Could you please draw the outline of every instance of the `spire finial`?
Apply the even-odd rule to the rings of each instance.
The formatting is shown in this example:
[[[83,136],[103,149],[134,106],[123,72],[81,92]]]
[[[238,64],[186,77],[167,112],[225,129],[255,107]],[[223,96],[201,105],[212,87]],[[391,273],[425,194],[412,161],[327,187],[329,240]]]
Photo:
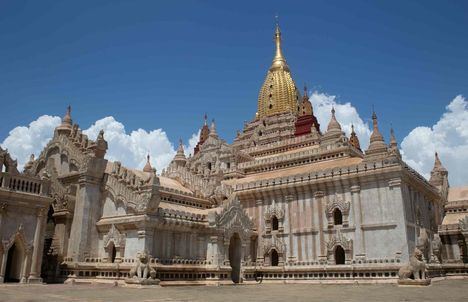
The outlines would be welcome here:
[[[177,150],[177,154],[184,154],[184,150],[183,141],[180,137],[179,139],[179,145]]]
[[[204,115],[204,125],[207,125],[207,119],[208,117],[206,113]]]
[[[442,166],[440,159],[438,155],[438,153],[436,150],[435,155],[435,162],[434,167],[438,167]]]
[[[435,155],[435,159],[434,164],[433,171],[441,171],[445,172],[447,171],[445,167],[443,166],[441,161],[438,155],[438,153],[436,150]]]
[[[289,70],[289,68],[284,57],[282,53],[281,44],[281,31],[279,25],[278,18],[276,15],[276,20],[275,33],[274,37],[275,39],[276,51],[275,56],[273,60],[272,65],[269,70],[273,69],[282,68],[286,70]]]
[[[380,132],[378,128],[378,125],[377,116],[374,109],[374,105],[373,108],[372,118],[373,126],[373,130],[370,137],[370,143],[368,148],[366,152],[366,156],[368,154],[382,154],[387,151],[387,145],[386,145],[383,137]]]
[[[304,83],[304,96],[308,96],[308,91],[306,83]]]
[[[350,135],[350,139],[349,140],[351,144],[352,145],[359,150],[361,150],[360,143],[354,128],[354,124],[351,124],[351,130],[352,130]]]
[[[332,110],[331,111],[332,115],[329,123],[327,127],[327,132],[334,131],[336,132],[337,131],[341,132],[341,126],[337,120],[336,121],[335,110],[334,106],[332,106]]]
[[[65,124],[71,125],[72,124],[71,113],[71,106],[69,105],[68,104],[66,113],[62,120],[62,123]]]
[[[398,144],[396,139],[393,127],[391,125],[390,132],[390,147],[393,148],[393,149],[398,151],[398,147],[397,149]]]
[[[153,169],[150,162],[150,155],[148,151],[147,157],[147,161],[143,169],[144,172],[152,172],[153,170]]]
[[[376,112],[375,114],[374,106],[372,106],[373,110],[372,117],[373,124],[373,128],[374,130],[378,128],[377,117]]]

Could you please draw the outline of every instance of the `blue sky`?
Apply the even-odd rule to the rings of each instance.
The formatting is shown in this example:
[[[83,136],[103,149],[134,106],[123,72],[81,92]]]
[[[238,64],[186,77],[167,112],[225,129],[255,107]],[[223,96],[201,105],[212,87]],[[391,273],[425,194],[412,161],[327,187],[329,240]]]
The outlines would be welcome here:
[[[458,95],[468,95],[468,34],[467,1],[156,1],[19,1],[0,1],[0,98],[2,117],[0,124],[0,142],[7,137],[10,130],[19,125],[26,125],[45,114],[62,116],[68,103],[73,106],[73,119],[85,129],[100,118],[111,116],[125,125],[126,130],[163,128],[173,143],[180,137],[187,139],[199,128],[204,112],[216,119],[218,133],[230,142],[246,120],[252,120],[256,110],[258,92],[273,57],[274,16],[278,13],[283,34],[283,49],[296,83],[301,88],[305,81],[311,90],[337,96],[337,102],[351,102],[366,123],[370,120],[372,104],[377,111],[383,132],[387,134],[392,123],[398,138],[403,138],[417,126],[432,126],[439,120],[449,102]]]

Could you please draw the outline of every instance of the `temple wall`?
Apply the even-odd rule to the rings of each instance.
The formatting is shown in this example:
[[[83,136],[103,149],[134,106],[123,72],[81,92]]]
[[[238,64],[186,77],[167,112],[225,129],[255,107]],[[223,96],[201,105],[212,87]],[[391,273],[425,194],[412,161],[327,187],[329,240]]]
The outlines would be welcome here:
[[[177,258],[182,259],[205,259],[206,257],[207,238],[205,234],[201,234],[193,231],[175,231],[163,229],[156,229],[153,244],[153,253],[151,254],[154,258],[165,259],[173,259]]]
[[[274,241],[274,237],[284,243],[286,250],[282,260],[296,262],[314,262],[326,259],[331,260],[327,244],[337,238],[339,233],[347,240],[352,240],[352,247],[350,252],[354,260],[359,259],[394,259],[398,258],[402,261],[408,261],[410,252],[413,250],[418,233],[407,226],[411,224],[412,202],[419,205],[421,209],[421,224],[429,229],[431,218],[437,210],[435,206],[429,207],[429,202],[425,199],[423,192],[415,191],[413,199],[409,198],[402,180],[391,175],[386,177],[382,175],[363,182],[358,180],[328,184],[320,187],[296,188],[297,194],[288,194],[295,189],[284,190],[280,193],[266,192],[259,193],[256,199],[244,197],[243,204],[248,214],[255,222],[260,238],[257,256],[261,262],[264,257],[264,245]],[[327,215],[327,206],[335,201],[344,205],[349,204],[349,213],[343,213],[343,225],[336,226],[328,222],[334,218]],[[285,213],[280,224],[282,230],[276,231],[272,230],[271,222],[266,221],[265,214],[268,209],[281,209]]]

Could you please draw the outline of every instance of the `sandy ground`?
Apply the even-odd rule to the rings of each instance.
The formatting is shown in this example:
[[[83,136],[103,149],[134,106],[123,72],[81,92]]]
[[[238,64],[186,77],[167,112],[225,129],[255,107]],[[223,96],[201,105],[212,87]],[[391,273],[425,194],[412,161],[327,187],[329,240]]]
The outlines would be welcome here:
[[[28,285],[8,284],[0,286],[0,301],[138,301],[142,302],[159,301],[221,301],[225,302],[232,301],[318,301],[322,302],[329,301],[364,301],[368,302],[379,301],[468,301],[468,280],[444,280],[438,281],[427,287],[400,287],[390,284],[360,285],[323,285],[301,284],[270,284],[219,286],[195,286],[161,287],[146,289],[140,289],[121,287],[114,287],[110,285],[67,285],[63,284],[45,285]]]

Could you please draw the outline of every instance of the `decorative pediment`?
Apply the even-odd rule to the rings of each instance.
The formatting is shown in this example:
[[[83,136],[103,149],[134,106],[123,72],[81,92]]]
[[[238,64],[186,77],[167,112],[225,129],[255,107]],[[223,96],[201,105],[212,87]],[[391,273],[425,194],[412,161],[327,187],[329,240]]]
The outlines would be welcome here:
[[[220,214],[216,214],[216,218],[215,219],[217,227],[223,229],[225,242],[229,243],[230,239],[234,233],[238,233],[244,243],[249,238],[252,231],[253,225],[251,220],[243,209],[237,197],[231,197],[231,199],[225,206]]]
[[[3,251],[8,251],[11,246],[16,242],[22,245],[27,255],[28,254],[29,254],[32,248],[32,242],[28,243],[25,236],[23,224],[20,224],[17,229],[15,233],[10,236],[10,238],[4,239],[2,241],[2,245]]]
[[[328,222],[328,226],[331,227],[333,226],[333,218],[334,212],[337,208],[340,211],[343,217],[343,225],[346,226],[348,225],[348,221],[350,209],[350,203],[349,201],[345,201],[335,193],[334,197],[331,198],[328,202],[325,209],[326,215]]]
[[[343,213],[343,215],[349,214],[350,206],[350,201],[346,202],[336,194],[335,195],[328,203],[326,208],[327,216],[331,216],[333,215],[333,211],[337,208]]]
[[[283,255],[286,251],[286,245],[283,240],[283,239],[279,237],[274,234],[271,238],[265,239],[264,240],[263,251],[264,249],[264,255],[270,253],[274,248],[278,253],[279,255]]]
[[[352,239],[348,239],[339,231],[338,230],[328,243],[327,241],[327,248],[329,252],[329,253],[333,253],[335,249],[337,246],[341,246],[345,251],[351,251],[353,246],[353,242]]]
[[[284,215],[285,213],[284,208],[283,208],[278,205],[272,205],[265,210],[265,214],[264,215],[266,221],[270,221],[273,216],[276,216],[277,219],[280,220],[284,219]]]
[[[112,225],[108,232],[103,238],[104,247],[107,249],[110,243],[112,242],[116,248],[124,247],[126,242],[126,238],[125,234],[123,234],[116,228],[114,224],[112,224]]]

